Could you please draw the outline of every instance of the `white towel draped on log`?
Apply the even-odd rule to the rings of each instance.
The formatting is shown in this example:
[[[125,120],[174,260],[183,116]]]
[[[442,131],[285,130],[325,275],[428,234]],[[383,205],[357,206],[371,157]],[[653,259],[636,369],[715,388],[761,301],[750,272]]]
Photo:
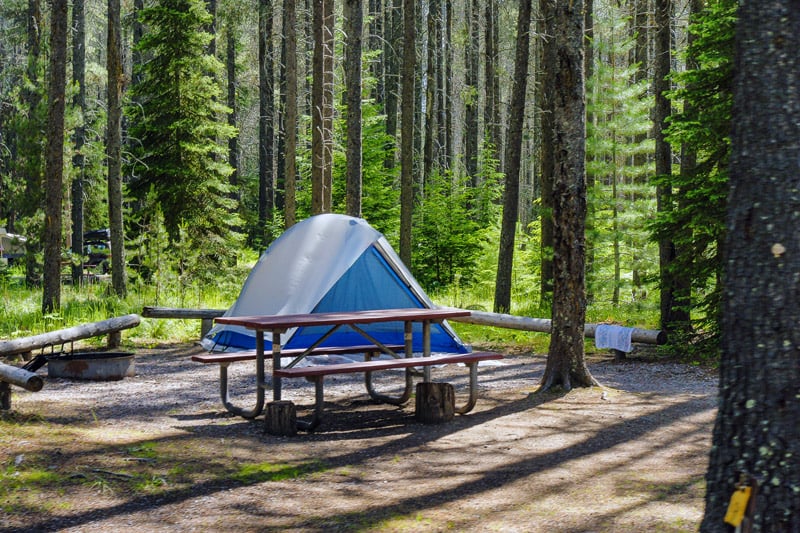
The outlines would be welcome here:
[[[626,352],[630,352],[632,348],[631,343],[631,339],[633,328],[624,327],[622,326],[601,324],[596,327],[595,334],[595,343],[597,348],[608,348]]]

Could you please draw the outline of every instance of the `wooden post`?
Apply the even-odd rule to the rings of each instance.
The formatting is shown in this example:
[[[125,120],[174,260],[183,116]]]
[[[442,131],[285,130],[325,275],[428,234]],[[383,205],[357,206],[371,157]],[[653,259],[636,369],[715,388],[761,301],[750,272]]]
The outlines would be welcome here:
[[[286,400],[278,400],[267,403],[267,412],[265,418],[265,432],[273,435],[282,436],[294,436],[297,432],[297,427],[296,408],[293,402]]]
[[[118,348],[121,344],[122,335],[120,331],[109,332],[107,339],[107,347],[110,349]]]
[[[213,318],[201,318],[201,332],[200,336],[202,340],[213,326]]]
[[[422,382],[417,384],[416,393],[415,412],[415,416],[418,421],[424,423],[440,423],[449,421],[454,418],[455,408],[455,402],[454,389],[452,385],[448,383]]]
[[[5,410],[11,410],[11,394],[10,385],[4,381],[0,381],[0,411]]]

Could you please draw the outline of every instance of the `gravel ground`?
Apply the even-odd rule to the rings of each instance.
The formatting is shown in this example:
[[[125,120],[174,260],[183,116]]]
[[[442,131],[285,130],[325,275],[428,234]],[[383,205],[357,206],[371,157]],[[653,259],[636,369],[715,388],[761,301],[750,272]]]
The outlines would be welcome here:
[[[0,496],[5,499],[0,531],[355,531],[695,531],[702,515],[705,467],[716,404],[716,376],[702,369],[678,363],[631,361],[618,363],[603,355],[591,358],[590,371],[603,386],[560,394],[532,395],[544,369],[544,357],[530,354],[509,356],[498,364],[480,365],[480,396],[474,412],[441,425],[421,425],[413,419],[413,400],[406,409],[372,403],[366,395],[360,375],[334,376],[326,380],[326,418],[317,432],[289,438],[263,434],[263,417],[250,421],[228,414],[218,401],[218,367],[190,362],[190,354],[203,352],[196,344],[136,349],[136,376],[113,382],[92,382],[47,378],[42,392],[14,391],[13,408],[0,436],[0,466],[23,473],[27,464],[42,464],[76,482],[51,486],[34,484]],[[253,403],[252,365],[242,362],[231,366],[231,389],[236,403],[249,408]],[[310,408],[314,386],[302,380],[284,380],[284,398]],[[454,383],[459,401],[468,376],[464,367],[434,369],[434,379]],[[230,474],[264,463],[293,472],[287,476]],[[123,481],[144,476],[159,480],[157,489],[143,490]],[[389,372],[377,382],[378,389],[392,393],[401,374]],[[138,458],[138,449],[153,447],[154,457]]]

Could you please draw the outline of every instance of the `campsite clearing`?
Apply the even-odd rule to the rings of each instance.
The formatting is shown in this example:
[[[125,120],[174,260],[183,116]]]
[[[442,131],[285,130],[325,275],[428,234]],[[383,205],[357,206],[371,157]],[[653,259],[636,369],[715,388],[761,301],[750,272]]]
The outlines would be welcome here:
[[[528,354],[510,354],[495,366],[481,368],[481,400],[471,414],[440,425],[416,424],[411,410],[369,402],[359,377],[339,375],[328,382],[326,409],[337,413],[321,432],[288,438],[263,434],[263,417],[250,421],[223,412],[216,391],[218,369],[190,361],[191,356],[205,352],[200,346],[184,345],[137,349],[137,375],[117,382],[82,382],[49,378],[40,392],[15,391],[14,410],[0,421],[0,531],[229,531],[233,523],[238,531],[470,531],[573,532],[695,531],[702,514],[705,470],[716,403],[716,376],[702,369],[672,362],[636,359],[642,354],[634,352],[630,361],[615,364],[607,354],[589,356],[590,371],[606,388],[579,389],[564,395],[531,395],[542,374],[545,357]],[[313,385],[294,380],[284,385],[284,397],[306,403]],[[232,394],[253,394],[237,381],[237,365],[231,365]],[[445,379],[463,388],[465,372],[456,368]]]

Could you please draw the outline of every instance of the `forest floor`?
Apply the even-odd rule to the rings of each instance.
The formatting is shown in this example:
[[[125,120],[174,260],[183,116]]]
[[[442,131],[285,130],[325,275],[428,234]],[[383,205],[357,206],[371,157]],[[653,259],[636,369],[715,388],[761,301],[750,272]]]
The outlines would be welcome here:
[[[218,399],[218,366],[190,362],[189,355],[203,351],[198,345],[187,344],[136,348],[136,376],[113,382],[90,382],[48,378],[43,389],[33,394],[13,387],[12,410],[0,415],[0,531],[106,532],[111,531],[452,531],[587,532],[696,531],[703,512],[704,477],[716,404],[717,381],[713,371],[633,354],[629,361],[618,363],[606,354],[590,354],[590,370],[603,386],[557,394],[534,394],[546,362],[542,355],[518,354],[479,369],[480,394],[475,410],[448,423],[428,425],[415,422],[412,401],[405,409],[370,402],[359,376],[336,376],[326,381],[326,417],[315,433],[280,438],[263,433],[263,416],[250,421],[227,413]],[[231,386],[237,403],[249,408],[253,402],[249,362],[231,365]],[[307,407],[313,402],[313,386],[301,380],[284,381],[284,397]],[[434,370],[435,380],[453,382],[460,402],[467,372],[462,366]],[[399,381],[396,373],[379,381],[385,391]]]

